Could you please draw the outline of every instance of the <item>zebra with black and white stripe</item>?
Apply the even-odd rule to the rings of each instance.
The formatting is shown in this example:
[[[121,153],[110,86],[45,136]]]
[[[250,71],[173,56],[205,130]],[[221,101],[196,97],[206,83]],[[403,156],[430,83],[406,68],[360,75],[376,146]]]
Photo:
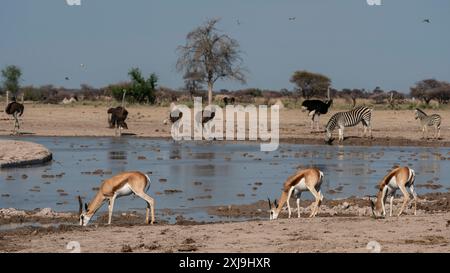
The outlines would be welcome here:
[[[355,126],[361,122],[362,122],[364,129],[364,137],[366,134],[367,129],[369,129],[370,137],[372,137],[371,119],[372,111],[373,109],[363,106],[359,106],[349,111],[345,112],[339,112],[333,115],[328,122],[326,126],[326,136],[325,140],[330,143],[332,138],[332,133],[337,127],[339,131],[339,141],[344,141],[344,127],[351,127]]]
[[[434,126],[435,130],[435,134],[434,136],[437,140],[440,136],[440,135],[441,116],[437,114],[427,115],[425,112],[418,108],[416,108],[415,111],[415,119],[419,119],[421,124],[423,134],[421,138],[425,138],[425,133],[428,133],[428,127]]]

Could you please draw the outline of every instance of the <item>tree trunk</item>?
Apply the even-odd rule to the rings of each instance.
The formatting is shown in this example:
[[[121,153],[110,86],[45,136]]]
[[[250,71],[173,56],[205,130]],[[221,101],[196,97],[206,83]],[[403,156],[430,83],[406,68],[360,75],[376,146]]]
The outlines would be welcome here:
[[[213,84],[210,80],[210,82],[208,82],[208,105],[211,105],[212,103],[212,94],[213,88]]]

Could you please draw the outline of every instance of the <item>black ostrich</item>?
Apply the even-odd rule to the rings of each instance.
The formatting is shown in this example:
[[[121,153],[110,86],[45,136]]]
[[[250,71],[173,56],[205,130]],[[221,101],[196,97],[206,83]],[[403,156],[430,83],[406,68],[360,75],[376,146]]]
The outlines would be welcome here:
[[[109,108],[107,112],[110,116],[108,120],[109,124],[109,128],[116,128],[115,135],[117,135],[117,129],[119,129],[119,135],[120,137],[122,133],[121,130],[124,129],[128,129],[127,123],[124,121],[126,120],[128,115],[128,111],[123,107],[119,106],[114,108]]]
[[[20,129],[20,125],[19,121],[18,116],[22,116],[24,111],[24,105],[20,103],[17,102],[15,97],[12,97],[12,101],[8,104],[5,110],[6,113],[13,116],[15,120],[14,129],[14,133],[18,133],[18,132]],[[16,130],[17,127],[17,132]]]
[[[173,101],[170,106],[169,119],[172,124],[176,122],[182,118],[183,114],[177,107],[175,103]],[[163,122],[166,126],[168,122],[168,121],[166,118]]]
[[[174,105],[171,110],[169,115],[169,119],[172,124],[176,123],[176,122],[180,121],[183,116],[183,113]],[[172,127],[173,132],[174,136],[178,138],[179,132],[179,131],[181,124],[179,124],[177,128],[173,126]],[[164,124],[167,124],[167,120],[166,121],[165,119]]]
[[[326,114],[333,101],[334,100],[328,100],[324,102],[320,100],[307,100],[303,101],[302,106],[303,111],[307,110],[309,113],[307,115],[312,116],[311,123],[311,128],[312,130],[314,126],[314,122],[316,122],[317,126],[317,130],[319,130],[319,118],[321,114]]]
[[[213,119],[214,119],[215,115],[215,113],[214,111],[206,110],[202,110],[201,114],[202,120],[201,119],[202,123],[202,127],[204,127],[204,125]]]
[[[170,113],[169,120],[170,118],[171,123],[174,123],[181,119],[183,115],[183,113],[177,109],[176,109],[171,112]]]
[[[229,104],[234,105],[235,101],[235,98],[234,97],[228,98],[230,97],[225,97],[224,96],[223,101],[225,105],[225,106]]]

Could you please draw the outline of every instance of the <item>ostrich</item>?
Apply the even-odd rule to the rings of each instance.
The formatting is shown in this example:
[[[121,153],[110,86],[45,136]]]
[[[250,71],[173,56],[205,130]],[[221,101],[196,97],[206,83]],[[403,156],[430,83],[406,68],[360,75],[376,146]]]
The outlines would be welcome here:
[[[171,112],[170,115],[169,120],[170,118],[171,123],[175,123],[176,122],[182,118],[183,114],[182,112],[178,110],[175,110]]]
[[[306,110],[310,113],[307,115],[312,116],[311,123],[311,128],[312,130],[314,126],[314,122],[316,122],[317,126],[317,130],[319,130],[319,118],[321,114],[326,114],[333,101],[334,100],[328,100],[324,102],[320,100],[307,100],[303,101],[302,106],[303,111]],[[316,118],[317,115],[317,120]]]
[[[225,97],[224,96],[223,101],[225,105],[225,106],[229,104],[234,105],[235,101],[235,98],[234,97],[228,98],[230,97]]]
[[[116,128],[115,134],[117,137],[117,127],[119,130],[119,136],[121,136],[121,130],[124,129],[128,129],[127,123],[125,121],[127,118],[128,112],[124,107],[120,106],[119,106],[115,108],[109,108],[107,112],[107,113],[111,115],[109,119],[108,120],[110,129],[111,128]]]
[[[214,111],[206,110],[207,111],[203,110],[202,110],[201,114],[202,120],[202,127],[204,127],[204,125],[210,121],[215,117],[215,113]]]
[[[22,116],[24,111],[24,105],[20,103],[17,102],[15,97],[12,97],[12,101],[8,104],[5,110],[5,111],[8,115],[12,115],[14,118],[15,119],[14,130],[15,133],[19,133],[20,127],[18,116]],[[17,127],[17,132],[16,130]]]
[[[167,125],[169,120],[172,124],[174,123],[181,119],[183,115],[183,113],[179,110],[174,102],[172,102],[170,106],[169,117],[169,119],[166,119],[163,121],[164,125]]]
[[[178,109],[174,103],[173,103],[171,107],[172,110],[170,111],[169,118],[170,122],[173,124],[181,120],[183,113]],[[174,133],[175,131],[176,136],[178,136],[179,130],[172,126],[173,129],[175,129]],[[167,120],[164,120],[164,124],[167,124]]]

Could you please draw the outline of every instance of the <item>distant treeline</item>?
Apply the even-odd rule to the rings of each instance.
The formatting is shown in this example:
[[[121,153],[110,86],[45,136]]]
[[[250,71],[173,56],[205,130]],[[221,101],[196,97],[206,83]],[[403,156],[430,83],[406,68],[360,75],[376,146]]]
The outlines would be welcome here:
[[[75,98],[76,100],[105,101],[114,100],[121,101],[124,90],[128,90],[126,100],[133,103],[137,102],[153,104],[165,104],[175,101],[188,101],[194,97],[202,97],[205,101],[207,98],[207,90],[197,90],[197,91],[178,89],[173,89],[165,87],[156,87],[150,96],[143,94],[141,98],[135,99],[138,95],[130,93],[136,89],[131,82],[121,82],[123,83],[114,84],[101,88],[95,88],[86,84],[82,84],[79,89],[70,89],[48,85],[41,86],[37,87],[33,86],[25,86],[20,88],[18,92],[19,96],[24,96],[24,100],[55,104],[60,103],[65,99]],[[423,80],[412,87],[408,95],[394,90],[386,91],[378,87],[370,91],[363,89],[350,89],[346,88],[339,90],[330,88],[330,94],[332,99],[342,98],[352,104],[356,104],[358,99],[367,99],[372,100],[374,104],[403,104],[405,100],[414,98],[423,103],[428,105],[433,99],[441,104],[447,104],[450,99],[450,84],[433,80]],[[230,90],[223,89],[215,92],[215,96],[222,97],[226,96],[235,98],[239,103],[251,103],[255,102],[255,98],[260,98],[268,100],[285,98],[287,99],[300,100],[305,99],[302,93],[297,90],[290,90],[286,89],[276,90],[270,90],[254,88],[246,88],[248,89]],[[322,99],[327,99],[327,90],[313,93],[311,97]],[[0,94],[5,93],[0,88]],[[145,90],[142,93],[146,94]]]

